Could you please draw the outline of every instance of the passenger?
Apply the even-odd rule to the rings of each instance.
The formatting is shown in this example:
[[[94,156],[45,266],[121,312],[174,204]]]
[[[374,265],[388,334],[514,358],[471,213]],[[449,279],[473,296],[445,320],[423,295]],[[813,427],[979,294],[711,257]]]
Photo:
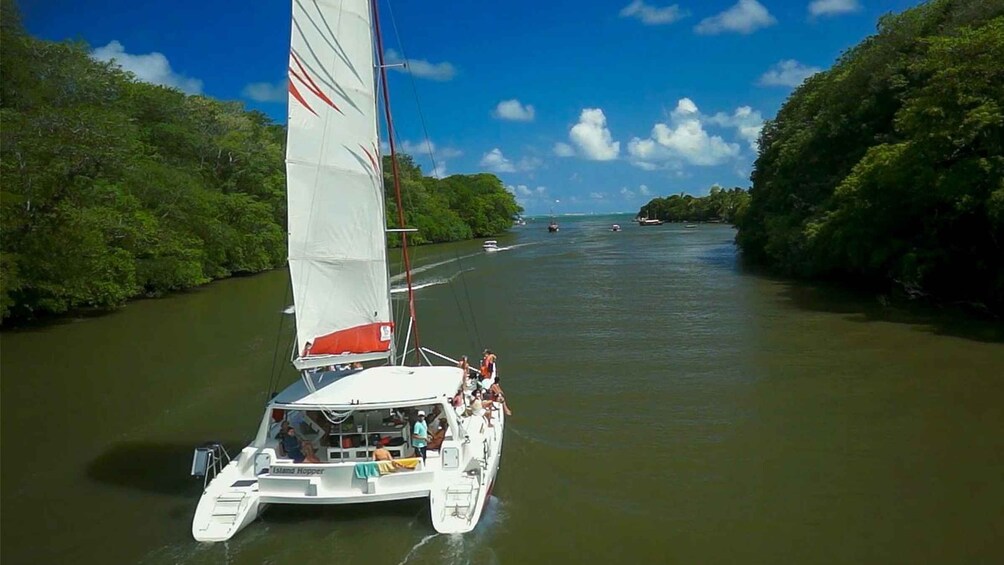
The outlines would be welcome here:
[[[489,392],[493,400],[502,404],[503,409],[506,416],[511,416],[512,413],[507,404],[504,392],[500,385],[500,380],[497,376],[495,382],[490,386]]]
[[[491,419],[491,411],[493,404],[491,400],[485,400],[481,390],[477,390],[474,394],[472,401],[471,411],[471,415],[477,417],[484,417],[490,427],[494,427]]]
[[[389,450],[383,445],[378,445],[373,454],[373,461],[392,461],[393,457]]]
[[[438,450],[440,449],[448,431],[448,423],[446,418],[439,418],[439,427],[428,444],[427,449],[432,450]]]
[[[428,440],[428,428],[425,419],[426,414],[423,410],[419,410],[417,414],[417,419],[412,426],[411,443],[415,450],[416,456],[421,456],[424,464],[426,458],[426,447]]]
[[[287,421],[282,422],[281,443],[281,447],[287,458],[292,459],[294,463],[320,463],[320,460],[316,457],[313,446],[310,442],[303,441],[297,436],[295,428]]]
[[[486,348],[483,353],[481,368],[480,372],[482,379],[490,379],[495,377],[496,373],[496,355],[491,350]]]
[[[355,370],[360,370],[364,368],[364,367],[361,362],[356,361],[352,365],[352,369]]]

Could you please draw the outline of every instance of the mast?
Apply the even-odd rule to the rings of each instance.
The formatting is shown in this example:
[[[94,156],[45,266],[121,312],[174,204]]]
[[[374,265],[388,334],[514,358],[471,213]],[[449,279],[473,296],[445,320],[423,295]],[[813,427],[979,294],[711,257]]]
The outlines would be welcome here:
[[[392,170],[399,229],[405,230],[405,222],[400,184],[399,170],[396,155],[395,137],[393,127],[388,85],[381,31],[379,20],[379,8],[376,0],[371,0],[375,37],[376,41],[378,64],[381,78],[385,117],[387,125],[388,141],[391,154]],[[409,324],[415,335],[415,355],[416,365],[421,365],[421,346],[416,311],[408,243],[408,237],[406,231],[401,231],[403,259],[407,285],[410,320]],[[406,349],[402,354],[402,362],[407,353]]]

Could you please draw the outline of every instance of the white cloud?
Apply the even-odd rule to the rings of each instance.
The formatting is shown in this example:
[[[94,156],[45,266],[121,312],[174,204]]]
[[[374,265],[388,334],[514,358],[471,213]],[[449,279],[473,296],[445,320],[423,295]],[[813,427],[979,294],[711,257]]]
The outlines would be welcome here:
[[[251,83],[245,86],[242,91],[242,96],[257,102],[286,102],[287,96],[288,82],[284,80],[276,84],[263,82],[257,83]]]
[[[573,147],[566,143],[562,142],[558,142],[554,145],[553,152],[556,156],[563,157],[571,157],[575,155],[575,151]]]
[[[531,105],[523,105],[516,99],[512,99],[499,102],[492,115],[499,119],[513,121],[533,121],[535,114],[535,108]]]
[[[589,195],[590,198],[596,200],[601,200],[605,198],[605,194],[598,192],[591,192]]]
[[[631,190],[626,187],[622,187],[619,192],[625,199],[633,199],[635,195],[634,191]]]
[[[547,192],[547,187],[543,186],[537,186],[535,190],[538,195],[542,197],[546,196]]]
[[[641,21],[646,25],[661,25],[671,23],[690,15],[676,4],[660,8],[653,5],[648,5],[642,0],[633,0],[630,4],[621,9],[619,14],[621,18],[633,17]]]
[[[645,170],[654,170],[658,168],[678,168],[685,164],[701,166],[710,166],[722,164],[739,156],[740,150],[738,144],[725,142],[720,136],[709,135],[702,125],[702,117],[696,105],[687,97],[679,100],[675,109],[671,112],[669,123],[656,123],[653,127],[650,137],[645,139],[634,138],[627,144],[630,161],[636,166]]]
[[[517,169],[521,171],[531,171],[536,169],[540,167],[543,163],[542,159],[532,156],[524,157],[519,160],[516,165]]]
[[[856,12],[862,8],[858,0],[814,0],[808,5],[808,10],[813,17],[838,15],[847,13]]]
[[[606,126],[606,119],[602,110],[597,108],[587,108],[582,110],[578,123],[572,127],[569,133],[569,137],[573,145],[578,148],[580,154],[586,159],[603,161],[616,159],[619,153],[620,142],[612,141],[611,133]]]
[[[480,166],[485,167],[494,172],[515,172],[517,167],[507,158],[503,154],[499,148],[493,148],[492,150],[484,154],[480,162]]]
[[[385,53],[385,64],[391,65],[395,65],[403,63],[407,65],[406,67],[393,66],[389,68],[401,72],[406,72],[410,71],[413,76],[436,81],[450,81],[456,74],[456,69],[450,62],[432,63],[423,59],[412,59],[404,60],[394,49],[388,49]]]
[[[774,65],[760,77],[758,84],[765,86],[775,86],[796,87],[802,84],[806,78],[823,70],[818,67],[804,65],[793,59],[779,61]]]
[[[728,32],[734,32],[742,34],[748,34],[758,29],[770,26],[778,22],[765,7],[755,0],[739,0],[735,5],[717,15],[703,19],[694,29],[696,33],[711,35]]]
[[[764,120],[761,113],[748,106],[743,106],[736,109],[732,115],[720,112],[709,118],[708,121],[717,125],[725,127],[732,127],[736,129],[739,136],[749,144],[750,148],[754,151],[758,151],[758,140],[759,134],[763,126]]]
[[[185,76],[174,72],[166,56],[158,52],[137,55],[126,53],[123,45],[118,41],[113,40],[106,45],[93,50],[90,55],[96,60],[106,62],[114,60],[121,68],[132,73],[141,81],[153,84],[176,88],[188,94],[201,94],[203,85],[201,80]]]
[[[647,196],[651,194],[651,190],[646,185],[643,184],[639,186],[639,194],[644,195],[642,196]]]

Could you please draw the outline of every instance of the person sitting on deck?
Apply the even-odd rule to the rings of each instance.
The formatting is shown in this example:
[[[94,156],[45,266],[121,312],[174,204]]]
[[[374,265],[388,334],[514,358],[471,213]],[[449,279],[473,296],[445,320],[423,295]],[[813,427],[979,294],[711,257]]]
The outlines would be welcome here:
[[[494,403],[490,400],[485,400],[481,390],[476,390],[472,400],[470,416],[484,417],[490,427],[494,427],[491,419],[491,409]]]
[[[378,445],[373,454],[373,461],[392,461],[393,457],[389,450],[383,445]]]
[[[502,406],[506,416],[511,416],[512,413],[507,404],[504,392],[500,385],[500,380],[497,376],[496,379],[489,389],[490,398],[495,401],[500,403]]]
[[[448,423],[446,418],[439,418],[439,428],[434,434],[427,447],[428,450],[440,450],[443,442],[445,439],[448,429]]]
[[[280,446],[288,458],[292,459],[294,463],[321,463],[314,453],[313,446],[308,442],[304,442],[297,436],[295,428],[284,422],[283,425],[284,434],[282,437]]]

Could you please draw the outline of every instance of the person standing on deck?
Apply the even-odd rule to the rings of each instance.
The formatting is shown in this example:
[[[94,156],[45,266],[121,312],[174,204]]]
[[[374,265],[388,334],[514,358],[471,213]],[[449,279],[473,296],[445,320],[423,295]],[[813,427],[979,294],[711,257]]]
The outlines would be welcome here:
[[[423,410],[419,410],[417,414],[417,421],[413,424],[411,437],[416,456],[421,456],[424,465],[426,458],[426,448],[428,440],[428,428],[425,419],[426,414]]]
[[[496,373],[496,355],[491,350],[486,348],[483,353],[481,368],[481,375],[482,379],[490,379],[495,377]]]

